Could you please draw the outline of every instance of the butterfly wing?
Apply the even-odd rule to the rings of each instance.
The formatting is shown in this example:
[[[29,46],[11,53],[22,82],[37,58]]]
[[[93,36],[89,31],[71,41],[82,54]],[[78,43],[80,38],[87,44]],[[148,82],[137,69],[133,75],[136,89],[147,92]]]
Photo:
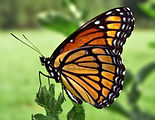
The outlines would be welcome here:
[[[56,57],[61,54],[69,51],[83,46],[94,45],[94,46],[98,45],[111,46],[116,48],[115,52],[119,54],[121,54],[122,50],[122,46],[124,45],[126,40],[130,35],[134,27],[134,19],[132,13],[128,7],[123,7],[119,8],[116,8],[108,11],[94,18],[86,23],[76,31],[72,34],[58,46],[51,57],[51,61],[53,61],[53,65],[54,64]]]
[[[125,68],[122,62],[120,55],[117,55],[113,53],[113,49],[109,47],[101,46],[86,46],[79,48],[63,54],[59,59],[55,67],[59,68],[61,79],[62,82],[69,97],[75,102],[81,104],[82,100],[89,103],[98,108],[102,108],[107,106],[112,103],[115,99],[115,98],[119,96],[119,93],[122,89],[122,83],[124,76]]]
[[[60,59],[55,66],[55,67],[59,67],[60,72],[61,80],[69,97],[75,102],[81,104],[82,100],[89,103],[98,108],[102,108],[105,107],[110,104],[115,100],[115,98],[119,96],[119,93],[122,89],[123,80],[124,76],[125,68],[122,62],[120,55],[117,55],[113,53],[113,49],[109,47],[99,46],[85,46],[71,51],[66,54],[62,55]]]
[[[89,103],[98,108],[102,108],[107,106],[113,102],[119,95],[120,91],[122,90],[122,86],[125,72],[125,68],[123,64],[122,65],[122,60],[120,56],[122,52],[122,48],[126,41],[126,40],[130,35],[134,27],[134,19],[132,14],[129,8],[126,7],[122,8],[116,8],[108,11],[96,17],[89,21],[72,34],[65,40],[60,44],[51,57],[51,64],[55,71],[55,77],[56,81],[62,82],[65,87],[66,92],[71,99],[76,103],[81,104],[83,100]]]

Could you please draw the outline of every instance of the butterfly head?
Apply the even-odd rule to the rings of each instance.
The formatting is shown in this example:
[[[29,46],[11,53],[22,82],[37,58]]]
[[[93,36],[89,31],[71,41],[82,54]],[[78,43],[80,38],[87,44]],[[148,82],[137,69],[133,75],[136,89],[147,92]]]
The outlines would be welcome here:
[[[45,65],[45,64],[47,61],[45,57],[43,56],[41,57],[40,58],[41,63],[44,67]]]
[[[56,74],[55,74],[53,66],[51,65],[50,58],[46,58],[43,56],[41,57],[40,58],[41,63],[44,67],[45,65],[45,67],[49,73],[51,77],[54,77],[58,75]]]

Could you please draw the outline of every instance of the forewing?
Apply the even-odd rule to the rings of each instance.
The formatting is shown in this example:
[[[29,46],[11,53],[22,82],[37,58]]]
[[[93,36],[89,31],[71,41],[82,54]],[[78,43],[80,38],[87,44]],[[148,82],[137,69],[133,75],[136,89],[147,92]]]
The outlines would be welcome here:
[[[83,46],[87,46],[91,45],[95,46],[100,45],[105,46],[109,46],[114,48],[117,50],[118,54],[121,54],[122,50],[122,46],[125,44],[126,38],[128,38],[130,35],[134,27],[134,19],[132,13],[128,7],[121,7],[123,8],[118,8],[112,9],[94,18],[86,23],[76,31],[72,34],[63,42],[59,45],[51,57],[54,63],[55,58],[59,55],[69,51],[75,49],[79,48]]]
[[[119,95],[119,93],[122,89],[122,83],[124,76],[125,69],[120,56],[113,53],[113,49],[109,47],[97,46],[96,47],[92,46],[84,46],[86,47],[79,48],[71,51],[66,54],[61,56],[60,60],[56,60],[58,61],[55,67],[57,67],[60,73],[62,83],[69,92],[70,94],[67,93],[72,100],[77,103],[81,104],[81,100],[82,100],[89,103],[98,108],[102,108],[107,106],[113,102]]]

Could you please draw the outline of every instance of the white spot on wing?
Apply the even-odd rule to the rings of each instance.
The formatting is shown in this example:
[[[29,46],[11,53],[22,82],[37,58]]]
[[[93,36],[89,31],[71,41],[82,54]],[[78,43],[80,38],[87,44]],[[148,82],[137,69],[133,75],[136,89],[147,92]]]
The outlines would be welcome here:
[[[127,8],[130,12],[130,8],[126,7],[126,10]]]
[[[119,37],[121,32],[120,31],[117,33],[117,37]]]
[[[96,25],[101,23],[100,22],[99,20],[97,21],[95,21],[95,23]]]
[[[115,10],[119,12],[120,10],[121,9],[117,9]]]
[[[123,86],[124,81],[122,81],[121,83]]]
[[[125,24],[123,24],[122,27],[123,30],[125,28]]]
[[[108,15],[112,13],[112,11],[110,11],[105,14]]]
[[[120,51],[118,54],[121,55]]]
[[[107,101],[108,100],[103,100],[103,103],[106,103]]]
[[[104,29],[104,26],[99,26],[100,29]]]
[[[60,74],[61,73],[57,72],[58,76],[60,76]]]
[[[116,49],[112,50],[114,52],[112,53],[116,53]]]
[[[115,92],[117,87],[116,84],[113,88],[114,93]]]
[[[73,39],[71,39],[70,42],[73,42]]]
[[[126,21],[126,17],[123,17],[123,21],[125,22]]]
[[[109,96],[109,100],[110,100],[113,94],[114,93],[110,93]]]
[[[123,63],[121,59],[120,63],[122,66]]]
[[[102,103],[99,103],[99,105],[102,105]]]
[[[134,21],[136,19],[134,18],[130,21]]]
[[[123,15],[125,13],[121,12],[120,11],[120,15]]]
[[[126,71],[123,71],[123,75],[125,75]]]
[[[125,39],[127,35],[128,34],[124,34]]]
[[[116,84],[119,77],[116,77],[115,80]]]
[[[49,70],[53,71],[52,70],[51,65],[50,67],[49,65]]]
[[[123,40],[120,44],[120,46],[123,46]]]
[[[50,64],[50,61],[47,61],[47,64]]]
[[[116,43],[118,41],[115,39],[113,43],[116,47]]]
[[[54,73],[52,72],[50,72],[50,74],[53,78],[54,77]]]
[[[128,18],[128,22],[130,22],[131,18]]]
[[[114,64],[116,64],[116,60],[114,56],[113,58]]]
[[[117,67],[117,71],[116,69],[117,74],[119,74],[119,67]]]

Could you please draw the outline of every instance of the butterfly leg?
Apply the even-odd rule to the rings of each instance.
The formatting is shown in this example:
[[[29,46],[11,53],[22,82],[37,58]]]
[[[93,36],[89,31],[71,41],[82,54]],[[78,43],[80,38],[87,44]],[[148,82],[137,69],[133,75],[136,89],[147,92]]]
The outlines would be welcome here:
[[[42,75],[48,78],[48,83],[50,87],[50,82],[49,78],[52,78],[48,75],[46,75],[40,71],[39,72],[39,82],[40,84],[39,89],[39,93],[42,85],[41,76]]]

